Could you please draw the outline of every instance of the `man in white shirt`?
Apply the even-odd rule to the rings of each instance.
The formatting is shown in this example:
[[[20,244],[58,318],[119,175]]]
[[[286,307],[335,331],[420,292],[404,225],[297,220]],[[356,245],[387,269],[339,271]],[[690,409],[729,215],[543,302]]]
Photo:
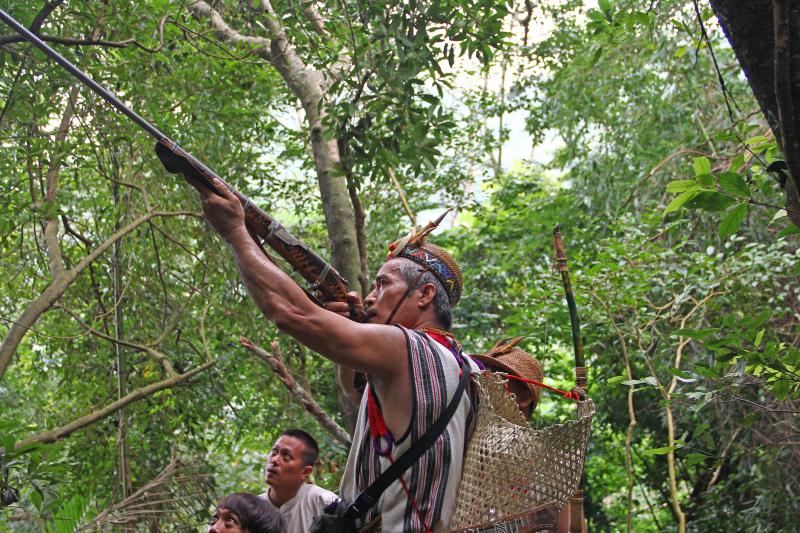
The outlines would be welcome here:
[[[277,507],[286,524],[286,533],[306,533],[312,524],[314,516],[321,514],[325,506],[339,499],[334,493],[307,481],[318,458],[319,450],[315,439],[308,433],[299,429],[290,429],[283,432],[276,441],[268,457],[265,467],[265,479],[270,489],[260,496]]]

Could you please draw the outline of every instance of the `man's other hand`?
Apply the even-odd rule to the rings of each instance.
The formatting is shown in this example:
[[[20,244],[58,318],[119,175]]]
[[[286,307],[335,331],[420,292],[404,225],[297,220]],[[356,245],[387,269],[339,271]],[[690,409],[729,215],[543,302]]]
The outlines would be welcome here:
[[[234,196],[220,180],[214,178],[211,183],[220,194],[216,194],[205,188],[197,188],[201,200],[204,217],[221,236],[227,240],[231,234],[244,226],[244,210],[238,198]]]
[[[346,301],[333,301],[326,303],[325,308],[346,318],[351,318],[351,308],[355,310],[356,314],[363,314],[364,306],[358,294],[354,291],[348,292]]]

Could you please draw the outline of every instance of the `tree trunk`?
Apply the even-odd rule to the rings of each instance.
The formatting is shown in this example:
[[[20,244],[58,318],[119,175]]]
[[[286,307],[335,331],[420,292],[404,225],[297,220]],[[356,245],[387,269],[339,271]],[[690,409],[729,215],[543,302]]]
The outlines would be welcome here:
[[[208,19],[220,40],[235,44],[244,44],[253,47],[254,52],[268,61],[281,75],[289,89],[300,101],[308,122],[309,134],[325,217],[331,251],[331,262],[338,272],[348,280],[350,290],[359,291],[361,267],[356,231],[356,219],[354,209],[343,173],[335,172],[341,161],[341,157],[336,139],[325,135],[324,120],[326,113],[326,92],[331,82],[322,73],[307,66],[290,44],[279,17],[267,0],[262,4],[267,16],[262,20],[269,33],[269,38],[244,35],[229,25],[219,12],[203,1],[195,1],[188,6],[189,11],[198,19]],[[337,373],[337,382],[339,386],[339,403],[348,430],[352,431],[355,425],[355,411],[342,387],[341,374]],[[342,65],[338,65],[333,71],[339,71]]]
[[[796,225],[800,225],[800,135],[798,108],[800,100],[800,3],[789,0],[709,0],[732,47],[758,102],[784,153],[789,175],[785,185],[786,193],[786,205],[789,217]]]

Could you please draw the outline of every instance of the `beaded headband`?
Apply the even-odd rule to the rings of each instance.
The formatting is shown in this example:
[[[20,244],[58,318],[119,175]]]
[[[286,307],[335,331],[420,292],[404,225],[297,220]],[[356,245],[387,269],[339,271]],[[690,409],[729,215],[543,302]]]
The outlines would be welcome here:
[[[452,306],[459,301],[463,286],[463,282],[460,268],[453,258],[443,249],[426,241],[426,237],[437,227],[450,210],[450,208],[436,220],[430,222],[418,232],[412,232],[400,239],[390,244],[387,260],[399,257],[406,258],[419,264],[434,275],[441,283]]]

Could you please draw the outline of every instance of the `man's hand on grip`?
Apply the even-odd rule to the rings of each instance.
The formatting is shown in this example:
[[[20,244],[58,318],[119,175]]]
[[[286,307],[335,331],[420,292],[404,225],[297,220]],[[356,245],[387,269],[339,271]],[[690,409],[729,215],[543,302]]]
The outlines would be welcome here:
[[[244,210],[239,199],[230,192],[221,181],[215,178],[211,181],[218,194],[204,188],[197,188],[201,200],[204,216],[209,223],[221,236],[227,240],[229,236],[239,229],[244,228]]]
[[[346,301],[333,301],[329,302],[324,306],[328,310],[334,312],[346,318],[352,318],[353,315],[364,314],[364,305],[357,293],[353,291],[348,292]]]

